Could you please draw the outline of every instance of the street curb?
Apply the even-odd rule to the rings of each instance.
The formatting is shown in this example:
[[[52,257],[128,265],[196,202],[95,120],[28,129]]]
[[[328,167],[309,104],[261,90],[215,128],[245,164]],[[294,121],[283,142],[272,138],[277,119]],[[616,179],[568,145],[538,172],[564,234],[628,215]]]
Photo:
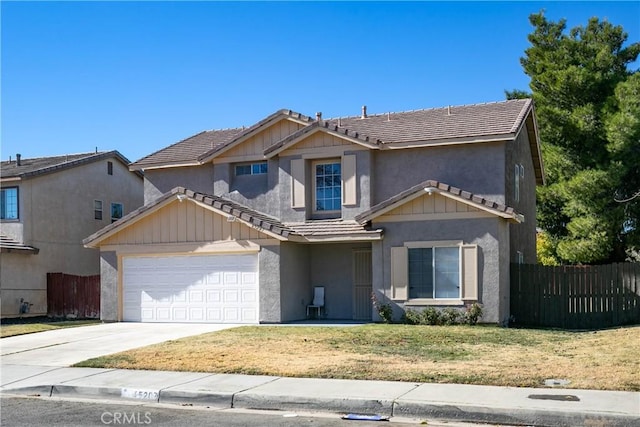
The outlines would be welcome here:
[[[340,399],[287,396],[268,397],[256,393],[246,392],[236,393],[233,399],[233,408],[261,410],[281,410],[298,411],[302,410],[323,412],[376,414],[389,417],[392,416],[394,401],[390,400],[361,399],[345,398]]]
[[[233,408],[234,393],[208,393],[172,390],[160,390],[159,395],[159,403],[185,405],[204,406],[222,409]]]
[[[611,413],[595,413],[546,410],[538,410],[522,408],[515,409],[430,403],[407,402],[401,400],[394,402],[393,416],[402,417],[425,418],[432,418],[450,421],[492,423],[512,425],[518,425],[556,427],[592,426],[603,427],[637,427],[640,418],[626,415]]]
[[[427,403],[404,400],[400,398],[391,400],[387,399],[380,400],[357,398],[319,398],[281,395],[275,396],[267,396],[247,390],[234,393],[195,392],[175,390],[157,390],[158,399],[142,399],[122,397],[123,387],[94,387],[59,385],[44,385],[0,390],[0,395],[10,394],[15,395],[50,397],[74,397],[78,398],[120,400],[131,402],[206,406],[218,409],[230,409],[277,410],[315,412],[375,414],[387,417],[403,417],[433,419],[445,421],[472,422],[549,427],[571,427],[579,425],[603,427],[637,427],[640,417],[613,413],[546,410],[539,410],[523,408],[505,408],[482,406]]]

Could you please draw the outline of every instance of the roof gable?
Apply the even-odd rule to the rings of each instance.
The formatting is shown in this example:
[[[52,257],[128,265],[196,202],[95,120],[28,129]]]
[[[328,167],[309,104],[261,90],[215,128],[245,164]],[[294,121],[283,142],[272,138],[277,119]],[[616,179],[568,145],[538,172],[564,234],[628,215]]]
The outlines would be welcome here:
[[[445,213],[481,211],[516,222],[524,222],[524,217],[512,208],[504,205],[499,204],[473,194],[434,180],[428,180],[404,191],[395,196],[380,203],[355,218],[357,222],[364,223],[373,220],[383,215],[391,213],[400,214],[405,212],[402,207],[412,203],[416,199],[428,195],[436,195],[445,199],[443,208],[439,211],[435,206],[437,199],[433,201],[434,207],[432,213]],[[429,207],[423,202],[424,213],[429,213]],[[410,206],[410,211],[415,211],[414,206]],[[447,198],[451,202],[447,208]],[[467,206],[466,210],[458,204]]]
[[[45,174],[58,172],[79,166],[109,158],[113,158],[119,161],[125,166],[129,166],[129,160],[116,150],[111,151],[94,153],[85,153],[46,157],[21,159],[19,167],[16,160],[3,162],[0,163],[0,179],[22,179]]]
[[[176,187],[153,202],[138,209],[90,236],[83,242],[85,246],[94,248],[117,241],[120,245],[124,242],[139,243],[178,243],[182,241],[196,242],[200,241],[240,239],[274,238],[285,241],[290,231],[277,220],[221,197],[207,195]],[[181,236],[172,236],[166,226],[169,220],[177,221],[179,217],[178,232]],[[119,239],[113,238],[121,233],[123,237]],[[184,233],[181,233],[180,227],[185,227]],[[155,222],[151,217],[160,217]],[[198,233],[198,227],[203,228]],[[161,218],[166,216],[166,221]]]
[[[281,109],[253,125],[248,127],[204,131],[166,147],[138,160],[131,165],[131,170],[137,170],[170,167],[199,166],[210,161],[214,158],[243,143],[263,130],[284,119],[290,120],[302,124],[313,122],[311,118],[291,110]]]

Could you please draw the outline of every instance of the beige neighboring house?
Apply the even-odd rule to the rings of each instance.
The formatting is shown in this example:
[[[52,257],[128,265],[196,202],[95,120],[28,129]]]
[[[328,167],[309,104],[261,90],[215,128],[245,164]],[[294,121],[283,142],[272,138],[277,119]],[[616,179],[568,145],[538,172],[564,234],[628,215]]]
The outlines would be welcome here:
[[[81,241],[88,235],[110,224],[143,204],[143,180],[141,172],[131,172],[128,168],[129,161],[117,151],[110,151],[37,158],[24,159],[17,155],[14,159],[0,162],[0,294],[2,318],[16,317],[22,314],[26,316],[47,315],[47,273],[58,272],[82,276],[100,274],[100,251],[85,248]],[[20,313],[22,302],[28,302],[29,313]]]

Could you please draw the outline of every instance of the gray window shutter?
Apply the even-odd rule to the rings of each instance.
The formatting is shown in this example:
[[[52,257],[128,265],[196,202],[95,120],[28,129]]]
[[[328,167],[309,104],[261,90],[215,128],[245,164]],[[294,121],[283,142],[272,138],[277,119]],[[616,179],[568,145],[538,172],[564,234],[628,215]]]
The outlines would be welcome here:
[[[305,159],[295,159],[291,161],[291,204],[292,208],[305,208]]]
[[[462,255],[462,300],[477,301],[478,299],[478,262],[477,245],[463,245],[461,249]]]
[[[408,248],[404,247],[391,247],[391,280],[392,300],[408,300]]]

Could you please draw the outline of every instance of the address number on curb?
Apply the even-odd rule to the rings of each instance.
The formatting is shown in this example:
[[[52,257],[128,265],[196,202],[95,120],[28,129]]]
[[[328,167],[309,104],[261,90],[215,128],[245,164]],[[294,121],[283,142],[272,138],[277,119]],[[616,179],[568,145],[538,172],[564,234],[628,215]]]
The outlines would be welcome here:
[[[159,391],[155,390],[134,389],[128,388],[121,388],[121,397],[125,398],[129,398],[145,400],[152,400],[157,401],[159,398]]]

